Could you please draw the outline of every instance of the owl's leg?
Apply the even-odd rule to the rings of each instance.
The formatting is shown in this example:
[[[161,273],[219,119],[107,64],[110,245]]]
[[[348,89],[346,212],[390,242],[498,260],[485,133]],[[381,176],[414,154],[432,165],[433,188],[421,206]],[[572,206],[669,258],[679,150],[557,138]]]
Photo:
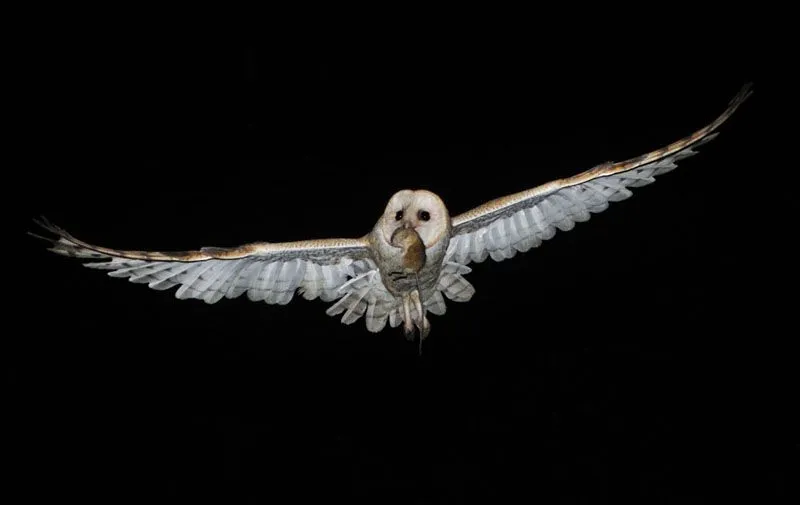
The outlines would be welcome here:
[[[413,290],[410,295],[411,301],[413,302],[418,315],[418,320],[414,322],[420,332],[420,340],[424,340],[430,334],[430,324],[427,319],[426,314],[421,302],[419,290]]]
[[[405,335],[408,340],[413,340],[414,336],[414,324],[411,315],[411,303],[410,296],[406,294],[402,296],[403,306],[403,313],[404,317],[403,326],[403,330]]]

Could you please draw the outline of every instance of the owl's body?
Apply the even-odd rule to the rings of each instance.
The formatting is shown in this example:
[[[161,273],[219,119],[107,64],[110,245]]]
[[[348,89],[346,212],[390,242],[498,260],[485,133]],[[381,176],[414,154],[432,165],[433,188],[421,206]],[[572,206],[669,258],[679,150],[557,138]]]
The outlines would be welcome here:
[[[733,100],[721,116],[693,134],[656,151],[618,163],[604,163],[570,178],[560,179],[522,192],[493,200],[453,218],[440,197],[426,190],[403,190],[393,195],[371,232],[361,238],[318,240],[284,243],[255,243],[233,248],[203,248],[199,250],[169,253],[119,250],[90,245],[45,221],[39,224],[56,235],[51,250],[59,254],[97,261],[85,266],[107,270],[111,276],[128,278],[131,282],[148,284],[152,289],[167,289],[178,285],[177,298],[197,298],[213,304],[224,297],[233,299],[245,293],[250,300],[278,304],[288,303],[296,292],[306,298],[337,302],[326,310],[329,315],[342,314],[343,323],[351,324],[363,316],[369,331],[379,332],[388,324],[394,328],[402,323],[407,336],[413,336],[415,327],[423,340],[431,329],[426,313],[445,314],[445,298],[459,302],[469,301],[476,290],[463,276],[472,271],[466,264],[491,258],[500,261],[540,245],[559,230],[566,231],[615,202],[632,196],[630,189],[649,184],[658,176],[675,168],[676,162],[693,154],[695,148],[716,136],[715,131],[751,93],[746,86]]]
[[[450,238],[450,217],[444,204],[438,196],[426,191],[417,192],[426,197],[429,205],[437,207],[437,213],[432,219],[436,219],[441,228],[423,237],[414,229],[421,224],[416,214],[429,211],[418,209],[412,203],[416,192],[405,190],[394,196],[384,215],[379,219],[368,238],[373,258],[380,272],[385,288],[391,293],[398,296],[408,292],[413,288],[419,287],[424,293],[431,293],[437,283]],[[398,233],[406,230],[412,230],[412,234],[407,235],[407,244],[399,243],[395,239]],[[403,215],[397,220],[399,212]]]
[[[415,326],[420,330],[421,340],[428,335],[430,325],[425,315],[425,308],[435,302],[443,307],[440,284],[445,276],[442,269],[449,245],[452,228],[448,210],[440,198],[433,193],[423,190],[403,190],[393,196],[387,206],[383,216],[379,219],[368,238],[373,259],[378,269],[381,287],[393,297],[394,303],[390,313],[400,307],[406,335],[411,336]]]

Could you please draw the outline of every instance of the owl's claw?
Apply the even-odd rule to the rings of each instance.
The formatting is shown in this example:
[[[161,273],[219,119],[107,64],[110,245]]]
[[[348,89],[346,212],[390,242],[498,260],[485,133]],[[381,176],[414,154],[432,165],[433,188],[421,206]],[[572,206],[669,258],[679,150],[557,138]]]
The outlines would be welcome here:
[[[423,340],[427,337],[430,332],[430,324],[426,316],[421,300],[419,290],[413,290],[410,294],[411,303],[414,303],[415,309],[418,316],[418,320],[414,321],[415,326],[419,329],[420,335],[420,339]]]
[[[431,326],[426,316],[423,316],[422,321],[415,323],[420,332],[420,336],[421,340],[426,339],[430,333]]]
[[[414,331],[414,327],[413,323],[409,323],[408,321],[405,321],[403,327],[404,334],[408,341],[413,341],[414,339],[415,332]]]
[[[409,341],[413,341],[414,337],[414,326],[413,321],[411,315],[411,310],[410,299],[408,295],[404,295],[403,298],[403,312],[404,316],[403,323],[403,328],[404,334]]]
[[[419,330],[420,342],[421,347],[421,341],[427,338],[430,333],[431,326],[426,316],[423,308],[418,290],[415,290],[410,293],[403,296],[403,328],[404,334],[408,340],[414,341],[414,333],[415,328]],[[419,317],[416,320],[412,318],[412,303],[416,312]]]

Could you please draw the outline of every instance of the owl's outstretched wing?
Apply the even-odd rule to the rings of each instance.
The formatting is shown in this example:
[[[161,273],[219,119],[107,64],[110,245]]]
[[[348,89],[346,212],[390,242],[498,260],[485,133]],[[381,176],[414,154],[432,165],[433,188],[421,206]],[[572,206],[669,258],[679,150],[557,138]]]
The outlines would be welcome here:
[[[180,299],[192,298],[214,303],[223,298],[235,298],[245,293],[251,301],[264,301],[271,304],[288,304],[296,291],[309,300],[317,298],[327,302],[346,296],[351,302],[337,304],[343,310],[350,309],[343,322],[352,323],[367,311],[370,300],[385,297],[382,284],[374,282],[362,287],[361,297],[353,300],[350,279],[372,277],[377,268],[371,257],[366,239],[335,239],[280,243],[254,243],[232,248],[220,248],[208,247],[193,251],[169,252],[126,251],[97,246],[82,241],[44,219],[36,222],[54,237],[50,238],[34,235],[51,242],[50,250],[58,254],[91,261],[84,266],[108,271],[109,276],[126,278],[135,283],[146,283],[151,289],[164,290],[177,286],[176,297]],[[384,314],[383,321],[375,321],[369,316],[367,323],[371,330],[384,323],[389,314]]]
[[[449,260],[462,264],[484,261],[488,255],[497,262],[512,257],[518,252],[524,252],[553,237],[558,229],[565,231],[573,229],[575,223],[588,220],[591,214],[605,210],[611,202],[621,201],[631,196],[630,189],[653,183],[656,176],[674,170],[677,161],[695,154],[694,149],[715,137],[715,130],[730,117],[751,93],[749,83],[736,95],[727,108],[716,120],[689,136],[660,149],[641,156],[617,163],[605,163],[572,177],[553,181],[532,189],[493,200],[453,218],[453,235],[448,250]]]

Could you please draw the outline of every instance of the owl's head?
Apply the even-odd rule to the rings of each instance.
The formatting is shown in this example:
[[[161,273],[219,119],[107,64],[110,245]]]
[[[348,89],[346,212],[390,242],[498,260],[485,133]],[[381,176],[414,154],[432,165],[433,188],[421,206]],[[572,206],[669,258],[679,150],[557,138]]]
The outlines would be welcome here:
[[[450,217],[447,209],[441,199],[435,194],[426,190],[403,190],[394,194],[389,201],[383,215],[378,223],[380,231],[385,241],[389,243],[394,232],[401,228],[410,228],[416,231],[426,248],[431,247],[447,234],[450,226]]]

